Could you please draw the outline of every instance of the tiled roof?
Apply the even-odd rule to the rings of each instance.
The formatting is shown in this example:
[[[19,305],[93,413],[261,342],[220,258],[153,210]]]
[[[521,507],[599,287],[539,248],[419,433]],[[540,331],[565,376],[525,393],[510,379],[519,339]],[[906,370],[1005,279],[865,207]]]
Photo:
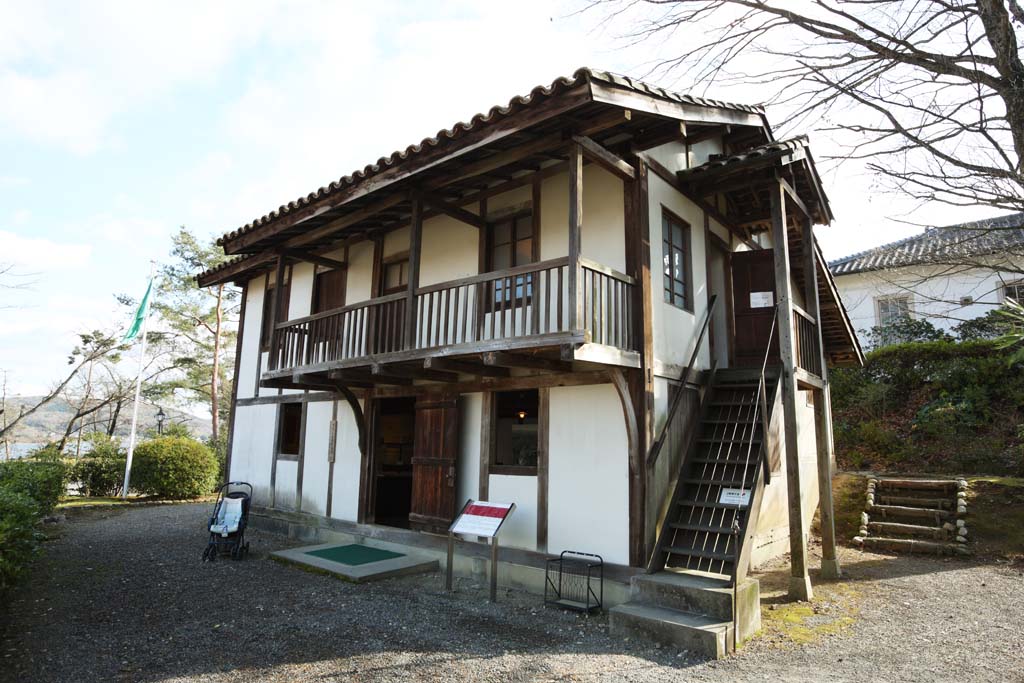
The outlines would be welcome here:
[[[979,221],[929,229],[920,234],[864,251],[833,261],[828,265],[835,276],[928,263],[947,263],[966,257],[990,254],[1010,249],[1024,249],[1024,211]]]
[[[774,141],[752,148],[736,154],[714,158],[700,165],[679,172],[679,176],[688,179],[698,179],[700,175],[711,170],[745,162],[757,158],[790,151],[801,151],[809,146],[809,141],[806,135],[800,135],[786,140]]]
[[[731,103],[675,93],[629,77],[584,67],[575,71],[571,77],[556,78],[549,86],[537,85],[528,95],[515,97],[506,105],[493,107],[486,113],[477,113],[467,122],[459,122],[416,144],[390,154],[303,197],[297,199],[221,237],[218,244],[235,239],[258,227],[268,224],[289,213],[363,181],[383,171],[445,143],[454,140],[479,127],[490,125],[533,104],[590,81],[597,81],[690,105],[731,109],[760,115],[764,114],[764,107]]]

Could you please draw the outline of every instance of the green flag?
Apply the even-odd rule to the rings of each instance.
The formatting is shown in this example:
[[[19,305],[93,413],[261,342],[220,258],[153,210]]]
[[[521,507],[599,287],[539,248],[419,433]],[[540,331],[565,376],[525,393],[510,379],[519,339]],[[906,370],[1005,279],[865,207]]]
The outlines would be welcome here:
[[[153,282],[151,278],[145,294],[141,301],[137,310],[132,324],[123,337],[122,343],[127,342],[135,338],[138,334],[148,313],[149,299]]]

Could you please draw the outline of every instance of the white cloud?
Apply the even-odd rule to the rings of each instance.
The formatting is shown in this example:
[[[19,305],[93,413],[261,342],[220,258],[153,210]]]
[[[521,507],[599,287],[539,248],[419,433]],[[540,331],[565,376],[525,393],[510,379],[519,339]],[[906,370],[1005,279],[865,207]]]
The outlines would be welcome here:
[[[0,230],[0,262],[11,263],[20,270],[47,271],[82,267],[89,262],[92,251],[92,245],[77,243],[63,243],[44,238],[27,237],[8,231]]]

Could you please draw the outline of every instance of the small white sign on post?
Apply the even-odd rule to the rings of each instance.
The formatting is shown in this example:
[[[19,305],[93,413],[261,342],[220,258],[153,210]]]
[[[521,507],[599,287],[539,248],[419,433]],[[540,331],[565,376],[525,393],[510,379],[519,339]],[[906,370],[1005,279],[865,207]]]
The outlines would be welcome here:
[[[740,507],[745,507],[749,506],[750,500],[750,490],[732,488],[723,488],[720,493],[719,504],[725,504],[736,505]]]
[[[449,528],[446,579],[446,590],[452,591],[455,533],[489,538],[491,547],[490,576],[490,600],[495,603],[497,592],[498,540],[497,535],[503,523],[516,507],[514,503],[498,503],[468,500],[460,513]]]
[[[774,306],[774,293],[771,291],[762,291],[760,292],[751,292],[749,296],[750,300],[750,308],[768,308]]]

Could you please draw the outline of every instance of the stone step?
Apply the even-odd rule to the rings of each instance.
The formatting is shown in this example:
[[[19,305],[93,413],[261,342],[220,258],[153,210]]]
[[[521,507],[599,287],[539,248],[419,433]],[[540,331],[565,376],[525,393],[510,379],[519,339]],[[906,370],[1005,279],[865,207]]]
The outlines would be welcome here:
[[[613,635],[655,642],[688,650],[703,656],[716,659],[724,657],[732,648],[732,623],[701,615],[638,603],[628,602],[609,609],[610,631]]]
[[[869,521],[868,528],[873,532],[879,532],[879,536],[910,536],[934,540],[948,540],[952,539],[952,534],[941,526],[926,526],[922,525],[887,522]]]

